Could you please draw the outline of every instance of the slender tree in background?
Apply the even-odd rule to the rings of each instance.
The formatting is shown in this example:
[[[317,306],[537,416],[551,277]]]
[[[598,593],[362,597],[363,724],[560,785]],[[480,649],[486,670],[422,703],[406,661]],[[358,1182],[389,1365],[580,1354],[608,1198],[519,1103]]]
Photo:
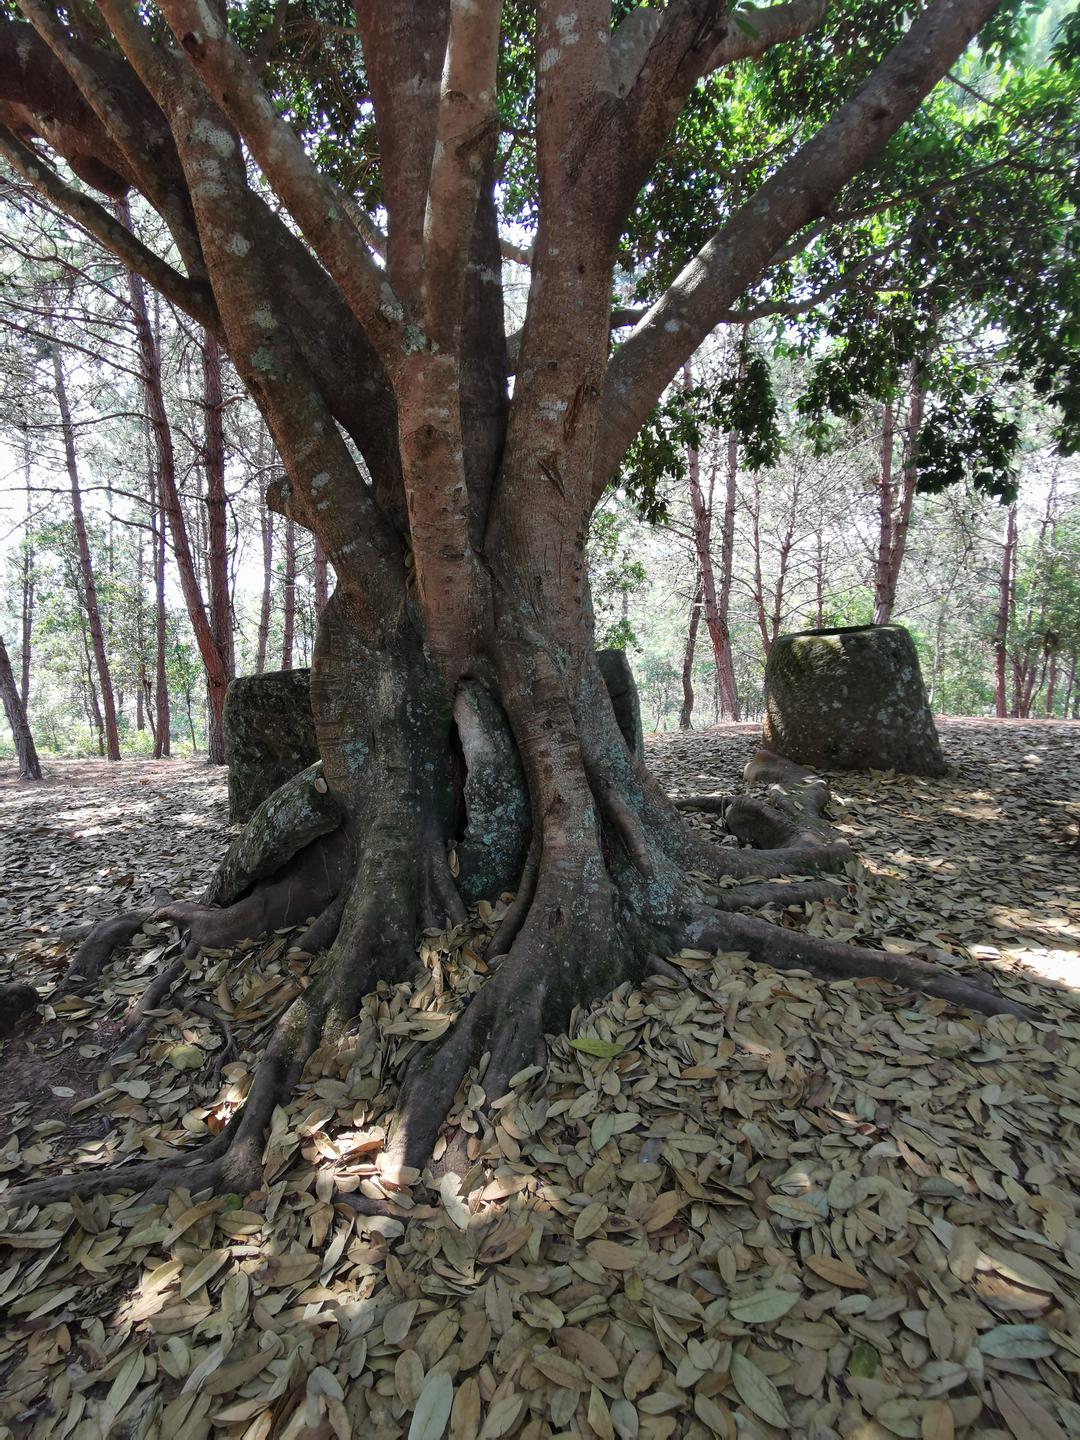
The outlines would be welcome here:
[[[31,483],[31,453],[28,427],[24,421],[22,429],[24,481],[26,490],[26,530],[22,549],[21,588],[20,639],[21,646],[19,695],[23,711],[28,711],[29,699],[35,590],[34,546],[30,528],[32,500]]]
[[[1014,573],[1017,527],[1015,502],[1007,509],[1005,537],[1002,546],[998,585],[998,604],[995,637],[995,712],[999,719],[1008,715],[1007,700],[1008,630],[1011,611],[1014,600]]]
[[[316,618],[321,615],[327,603],[329,596],[328,563],[326,553],[317,536],[314,542],[314,555],[313,559],[314,573],[314,589],[316,613]]]
[[[273,564],[274,514],[267,504],[262,488],[262,480],[266,458],[267,431],[261,424],[258,431],[257,454],[257,470],[260,481],[260,489],[258,505],[262,562],[262,585],[257,636],[257,650],[255,666],[255,673],[261,673],[265,670],[270,623],[272,592]]]
[[[41,781],[43,775],[26,714],[3,638],[0,635],[0,691],[15,747],[20,779]]]
[[[167,643],[167,617],[165,589],[167,556],[166,541],[166,520],[159,502],[158,471],[151,471],[150,491],[153,555],[155,636],[154,657],[154,758],[165,758],[171,754],[171,722],[166,651]]]
[[[296,543],[295,524],[291,517],[286,519],[285,528],[285,545],[283,583],[283,616],[281,669],[290,671],[293,667],[294,630],[296,606]]]
[[[259,1178],[264,1126],[329,1026],[336,1034],[372,987],[413,970],[417,928],[466,918],[450,864],[461,766],[479,762],[469,743],[478,686],[520,759],[532,819],[514,908],[491,946],[491,976],[458,1020],[413,1066],[400,1098],[389,1160],[424,1164],[462,1076],[486,1052],[485,1092],[496,1097],[581,1000],[641,974],[650,956],[693,935],[761,957],[775,954],[783,929],[718,910],[704,923],[695,874],[776,876],[845,862],[832,846],[808,851],[782,825],[780,847],[769,853],[712,848],[675,810],[623,741],[595,656],[585,542],[589,518],[642,424],[690,357],[785,248],[829,214],[851,179],[872,163],[997,8],[995,0],[938,0],[913,14],[907,5],[856,7],[857,45],[828,30],[823,0],[795,0],[755,12],[745,28],[707,0],[674,0],[662,12],[634,9],[613,28],[611,6],[587,0],[573,10],[542,0],[524,14],[491,1],[355,7],[379,187],[358,203],[382,203],[389,223],[383,264],[368,246],[374,225],[339,188],[332,159],[291,128],[266,90],[291,73],[289,54],[262,56],[256,8],[161,0],[152,14],[120,0],[98,0],[91,40],[41,0],[18,0],[27,22],[0,19],[0,94],[17,104],[18,129],[0,134],[10,164],[220,341],[266,419],[287,473],[270,503],[320,538],[339,581],[320,619],[310,690],[327,796],[341,819],[337,884],[309,877],[271,924],[322,912],[301,946],[330,947],[270,1040],[240,1121],[214,1145],[192,1187],[243,1189]],[[843,53],[828,111],[819,106],[770,159],[769,177],[730,198],[720,224],[612,352],[612,282],[622,237],[642,187],[667,156],[670,128],[700,81],[792,43],[792,94],[826,54]],[[537,220],[527,308],[509,391],[498,219],[505,186],[499,98],[536,114],[529,205]],[[63,154],[77,175],[109,194],[138,189],[169,229],[175,252],[152,251],[27,147],[30,132]],[[193,926],[251,927],[229,911],[171,908]],[[864,973],[897,974],[897,956],[855,951],[842,962]],[[511,45],[534,59],[500,96],[499,54]],[[800,965],[836,965],[837,946],[801,936]],[[111,1184],[99,1174],[64,1181],[74,1189]]]
[[[207,743],[209,763],[225,763],[223,719],[225,692],[235,673],[234,628],[230,594],[225,475],[225,452],[221,358],[219,346],[213,334],[205,333],[202,348],[203,372],[205,494],[207,510],[207,562],[210,602],[210,627],[213,644],[212,662],[207,667],[208,705]]]
[[[722,555],[722,583],[718,593],[712,558],[712,522],[717,464],[710,467],[707,499],[701,483],[699,450],[696,444],[688,445],[686,463],[702,611],[712,646],[716,677],[719,717],[738,721],[740,714],[728,622],[728,604],[730,596],[734,514],[733,496],[737,471],[737,439],[731,435],[727,447],[727,468]],[[688,365],[683,372],[685,386],[692,386],[692,374]]]
[[[94,570],[83,509],[74,430],[68,399],[66,382],[59,345],[55,341],[50,345],[56,400],[60,417],[65,458],[71,494],[72,509],[81,580],[81,586],[94,661],[100,689],[101,710],[99,719],[92,679],[87,675],[97,728],[104,738],[104,752],[110,761],[119,761],[121,756],[114,695],[108,662]]]
[[[918,479],[918,436],[922,424],[924,399],[919,364],[912,365],[902,440],[902,452],[897,465],[895,454],[895,410],[891,400],[884,405],[878,484],[879,532],[875,574],[874,624],[883,625],[890,623],[895,602]]]
[[[690,605],[687,635],[684,651],[681,673],[682,691],[682,702],[679,719],[679,730],[687,730],[691,728],[694,702],[693,669],[697,635],[699,626],[703,591],[699,577]]]
[[[156,447],[158,500],[167,522],[184,601],[207,676],[209,761],[224,764],[224,748],[221,718],[225,692],[233,673],[232,623],[228,600],[227,552],[225,542],[224,449],[221,431],[221,371],[216,347],[210,339],[203,349],[204,405],[204,458],[211,537],[209,564],[212,618],[208,615],[180,495],[172,430],[164,393],[160,349],[150,318],[141,274],[134,268],[129,270],[129,294],[137,335],[145,400]],[[126,197],[117,202],[118,219],[126,231],[132,231],[131,213]],[[215,540],[220,546],[220,554],[214,554]]]

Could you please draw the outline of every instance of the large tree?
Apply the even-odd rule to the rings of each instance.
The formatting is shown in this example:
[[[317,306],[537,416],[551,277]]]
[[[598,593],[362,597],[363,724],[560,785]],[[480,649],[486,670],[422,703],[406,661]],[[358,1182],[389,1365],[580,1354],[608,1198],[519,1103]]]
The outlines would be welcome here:
[[[235,6],[217,0],[101,1],[95,9],[19,0],[22,17],[0,20],[0,149],[20,176],[209,332],[224,349],[264,415],[287,472],[270,504],[316,535],[339,579],[320,621],[310,685],[322,774],[296,782],[211,889],[219,907],[173,907],[196,941],[214,945],[321,911],[301,945],[323,951],[308,987],[276,1028],[240,1119],[212,1143],[192,1184],[253,1182],[270,1111],[327,1029],[346,1024],[371,986],[409,973],[418,927],[465,918],[451,851],[462,830],[462,785],[501,735],[508,771],[520,764],[529,801],[517,898],[490,949],[491,978],[443,1039],[427,1048],[405,1084],[393,1146],[403,1163],[424,1163],[462,1074],[487,1050],[484,1090],[494,1099],[579,1002],[630,977],[687,936],[775,961],[904,977],[986,1009],[1007,1004],[905,961],[810,940],[707,904],[691,874],[762,879],[842,866],[849,855],[802,825],[742,804],[773,851],[709,848],[683,821],[623,740],[595,656],[585,544],[590,515],[642,423],[694,351],[777,259],[828,215],[847,185],[897,133],[998,8],[998,0],[935,0],[920,8],[885,0],[797,0],[743,13],[713,0],[676,0],[657,10],[587,0],[500,5],[493,0],[419,0],[406,4]],[[612,345],[613,271],[640,192],[669,164],[668,139],[679,113],[717,79],[787,46],[793,102],[752,188],[735,188],[716,228],[619,344]],[[153,252],[85,188],[115,199],[136,191],[168,225],[173,251]],[[529,268],[523,329],[506,340],[502,256]],[[493,811],[485,846],[513,851],[514,806]],[[533,230],[529,248],[499,228],[510,206]],[[100,1175],[71,1183],[101,1189],[117,1182]],[[758,882],[736,904],[762,901]]]

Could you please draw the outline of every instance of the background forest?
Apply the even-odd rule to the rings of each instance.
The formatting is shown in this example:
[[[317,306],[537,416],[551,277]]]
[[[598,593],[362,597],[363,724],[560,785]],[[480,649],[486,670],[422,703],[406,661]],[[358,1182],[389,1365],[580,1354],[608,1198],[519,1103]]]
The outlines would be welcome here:
[[[1080,716],[1080,466],[1075,459],[1077,380],[1061,359],[1076,354],[1075,87],[1067,4],[1041,9],[1022,54],[1000,62],[986,54],[937,90],[890,174],[893,198],[831,219],[773,283],[768,301],[730,317],[657,409],[594,518],[590,544],[599,636],[630,653],[649,729],[758,716],[765,659],[781,630],[895,619],[913,631],[935,711],[951,715]],[[334,579],[309,532],[265,508],[266,483],[283,472],[260,417],[213,340],[41,201],[13,170],[0,180],[0,627],[39,751],[66,755],[221,754],[220,703],[232,675],[308,664],[317,614]],[[664,283],[667,248],[685,249],[708,201],[700,155],[718,139],[693,107],[679,121],[676,179],[643,194],[622,262],[623,323]],[[152,242],[152,213],[118,202],[120,221]],[[512,307],[518,256],[506,245],[506,289]],[[761,155],[742,161],[750,180]]]

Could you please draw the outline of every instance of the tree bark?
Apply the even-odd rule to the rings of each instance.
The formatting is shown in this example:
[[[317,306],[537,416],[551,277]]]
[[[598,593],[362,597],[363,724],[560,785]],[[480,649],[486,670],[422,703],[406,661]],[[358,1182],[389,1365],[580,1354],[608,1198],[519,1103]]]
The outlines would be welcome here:
[[[683,697],[679,720],[679,728],[684,731],[692,728],[692,714],[694,702],[693,675],[693,666],[702,599],[702,587],[700,577],[690,605],[688,628],[681,673],[682,691]]]
[[[1008,715],[1006,686],[1006,679],[1008,659],[1008,631],[1014,596],[1013,581],[1014,556],[1016,544],[1016,503],[1009,506],[999,574],[997,615],[994,644],[995,658],[995,710],[998,718],[1004,718]]]
[[[319,539],[315,536],[314,545],[314,581],[315,615],[316,622],[327,604],[329,592],[328,577],[328,563],[326,553]]]
[[[735,680],[727,618],[727,599],[730,593],[730,579],[723,609],[718,598],[711,552],[711,502],[715,486],[715,465],[710,473],[710,498],[707,504],[701,485],[699,452],[691,445],[687,450],[687,470],[693,525],[693,531],[704,618],[712,646],[717,677],[721,719],[739,720],[739,703]],[[731,441],[729,437],[728,450],[728,494],[734,488],[737,447],[733,461]],[[684,370],[684,383],[688,388],[692,383],[692,374],[688,365]],[[728,517],[725,503],[725,526]]]
[[[883,421],[879,483],[879,540],[875,574],[875,596],[874,623],[882,625],[890,623],[895,603],[917,483],[918,465],[917,449],[924,408],[924,392],[921,379],[921,362],[915,362],[909,383],[899,484],[893,479],[894,415],[892,402],[886,404]]]
[[[24,482],[26,493],[26,524],[24,538],[22,562],[20,653],[20,699],[24,712],[29,711],[29,698],[35,590],[34,548],[30,530],[32,510],[31,487],[31,458],[28,429],[24,427],[23,437],[24,461]]]
[[[220,750],[220,710],[231,674],[231,619],[228,614],[227,558],[224,553],[224,464],[221,422],[220,360],[215,349],[207,360],[209,338],[203,350],[206,413],[205,460],[207,471],[208,503],[219,516],[225,573],[212,597],[216,615],[213,624],[207,613],[178,488],[172,431],[164,396],[158,340],[151,325],[142,278],[134,270],[128,270],[129,298],[136,330],[144,395],[157,455],[157,479],[160,507],[166,517],[185,605],[206,674],[212,713],[216,714]],[[126,200],[117,202],[117,216],[126,229],[132,230],[130,210]]]
[[[294,628],[295,620],[296,544],[294,523],[290,517],[285,524],[285,560],[283,582],[283,620],[281,669],[291,670],[293,665]]]
[[[208,544],[208,565],[211,631],[217,657],[216,663],[207,669],[207,759],[210,764],[225,764],[223,712],[226,689],[235,675],[234,631],[230,596],[227,533],[227,502],[225,484],[225,456],[221,356],[216,339],[207,332],[203,344],[204,411],[205,417],[204,442]]]
[[[42,772],[26,714],[2,636],[0,636],[0,691],[14,743],[21,780],[42,780]]]
[[[155,618],[154,745],[154,759],[160,759],[171,755],[171,723],[166,652],[167,638],[167,616],[165,590],[167,554],[165,532],[165,518],[160,506],[156,473],[151,473],[150,493],[151,497],[151,522],[153,526]]]
[[[51,346],[55,392],[60,415],[66,464],[71,491],[73,516],[81,576],[82,592],[100,689],[103,720],[104,752],[110,761],[119,761],[121,756],[114,697],[108,663],[89,541],[84,518],[74,435],[59,345],[54,341]]]

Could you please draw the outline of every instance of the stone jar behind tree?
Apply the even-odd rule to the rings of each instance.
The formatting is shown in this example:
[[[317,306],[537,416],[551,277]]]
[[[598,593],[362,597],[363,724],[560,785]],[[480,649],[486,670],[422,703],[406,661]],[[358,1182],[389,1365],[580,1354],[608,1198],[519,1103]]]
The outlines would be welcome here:
[[[898,624],[814,630],[783,635],[773,644],[766,667],[764,741],[768,747],[804,765],[833,770],[891,769],[904,773],[941,776],[946,770],[922,680],[916,649],[908,631]]]

